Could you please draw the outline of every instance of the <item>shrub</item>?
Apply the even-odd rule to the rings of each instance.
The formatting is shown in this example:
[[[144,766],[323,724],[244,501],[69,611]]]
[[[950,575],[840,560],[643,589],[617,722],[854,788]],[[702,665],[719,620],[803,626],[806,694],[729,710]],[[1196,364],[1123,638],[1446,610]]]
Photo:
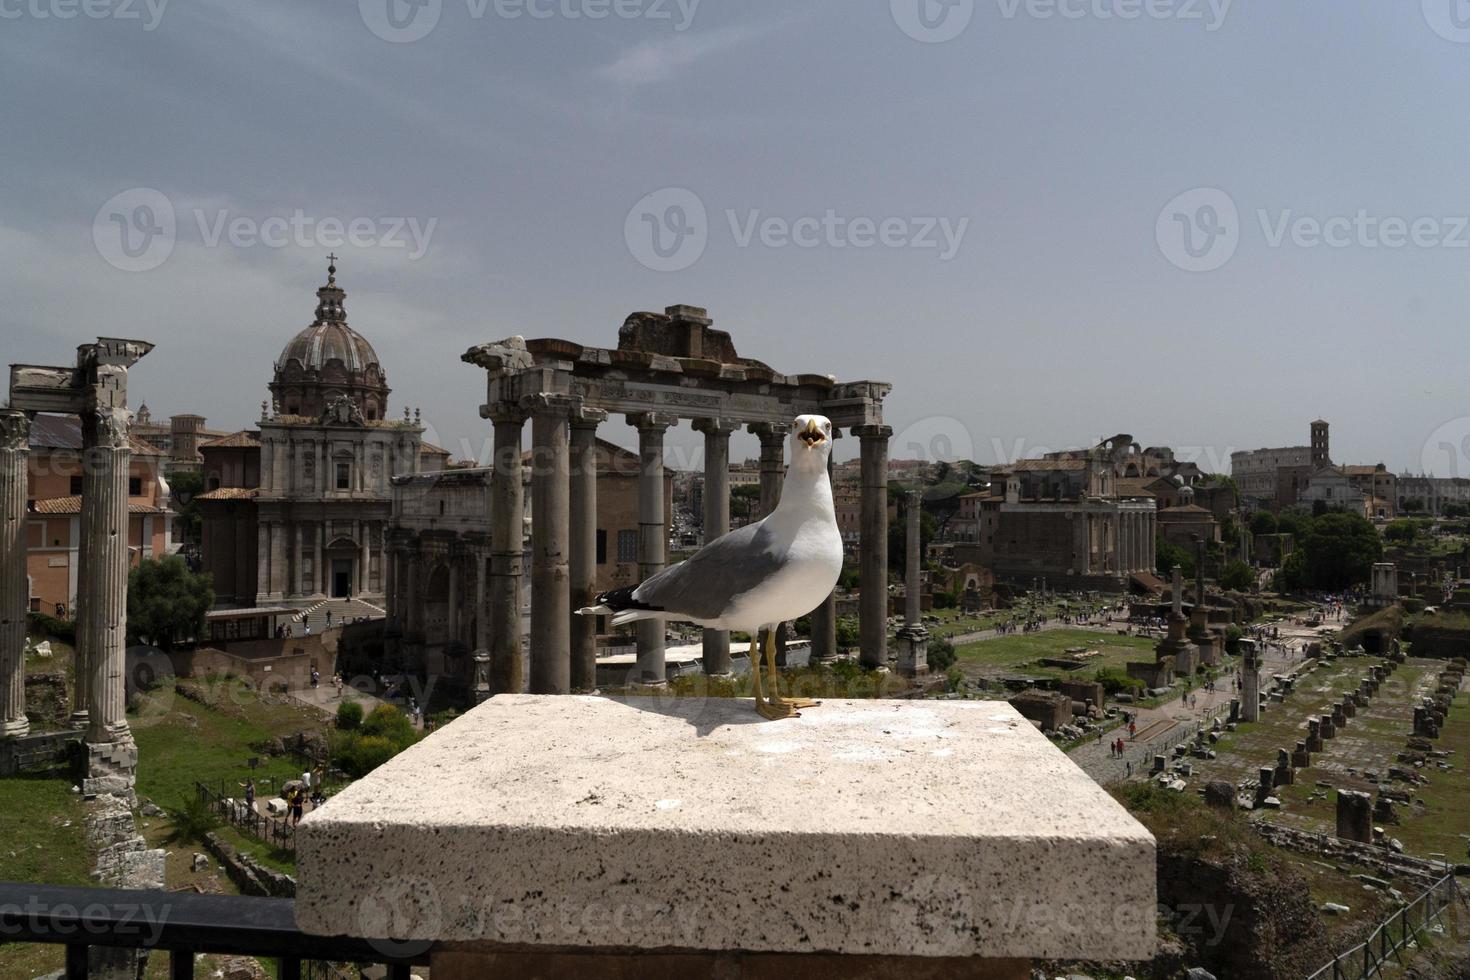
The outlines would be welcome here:
[[[1102,684],[1105,691],[1109,696],[1115,695],[1121,692],[1136,692],[1142,690],[1144,686],[1143,681],[1128,675],[1126,671],[1115,668],[1099,668],[1094,675],[1094,680]]]
[[[181,806],[167,808],[170,830],[166,843],[179,843],[202,842],[207,834],[217,828],[220,822],[218,817],[203,798],[196,794],[188,796]]]
[[[344,740],[334,758],[334,763],[355,778],[361,778],[391,759],[398,751],[388,739],[383,737],[353,734]]]
[[[1225,649],[1227,653],[1234,655],[1239,652],[1239,642],[1244,636],[1244,631],[1237,625],[1231,624],[1226,629]]]
[[[400,746],[410,744],[415,739],[415,732],[409,718],[395,706],[384,704],[374,709],[363,721],[360,727],[363,736],[374,736],[386,738],[389,742]]]
[[[1242,561],[1235,560],[1227,563],[1220,576],[1220,584],[1222,588],[1231,591],[1244,592],[1249,591],[1255,586],[1255,577],[1250,567]]]
[[[344,701],[339,705],[336,721],[338,729],[345,731],[352,731],[361,728],[364,716],[364,712],[361,703],[354,701]]]
[[[948,638],[940,637],[931,637],[928,647],[928,665],[931,671],[936,673],[948,671],[956,662],[957,657],[953,644]]]
[[[30,631],[74,646],[76,641],[76,626],[74,621],[60,619],[38,612],[32,612],[28,614]]]
[[[840,617],[836,626],[836,642],[839,650],[851,649],[860,643],[860,629],[858,620],[852,617]]]

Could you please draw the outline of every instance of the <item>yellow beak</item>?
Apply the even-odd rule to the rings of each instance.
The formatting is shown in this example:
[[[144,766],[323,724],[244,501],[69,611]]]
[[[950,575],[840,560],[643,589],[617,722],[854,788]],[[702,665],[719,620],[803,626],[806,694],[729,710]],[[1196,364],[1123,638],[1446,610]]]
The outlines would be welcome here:
[[[804,431],[798,437],[810,447],[823,441],[825,436],[816,420],[810,418]]]

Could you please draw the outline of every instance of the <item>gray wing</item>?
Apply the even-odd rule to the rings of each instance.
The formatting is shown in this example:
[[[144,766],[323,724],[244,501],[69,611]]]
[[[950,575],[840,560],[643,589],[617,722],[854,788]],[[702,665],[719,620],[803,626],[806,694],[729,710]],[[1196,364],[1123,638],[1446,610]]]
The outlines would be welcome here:
[[[633,597],[638,603],[696,620],[715,620],[724,615],[737,597],[755,588],[782,568],[788,562],[789,550],[779,545],[763,521],[736,530],[715,540],[690,558],[651,577],[635,589]]]

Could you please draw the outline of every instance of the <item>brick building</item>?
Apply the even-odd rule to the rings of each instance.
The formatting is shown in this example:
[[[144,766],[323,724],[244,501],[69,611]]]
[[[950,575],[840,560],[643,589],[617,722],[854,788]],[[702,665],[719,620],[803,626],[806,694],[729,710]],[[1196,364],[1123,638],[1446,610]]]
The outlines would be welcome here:
[[[30,610],[68,619],[74,606],[77,589],[82,494],[82,436],[80,420],[76,417],[38,414],[31,420],[27,482],[27,558]],[[172,514],[169,508],[169,489],[164,473],[165,453],[134,438],[129,473],[128,516],[128,543],[130,563],[135,566],[143,559],[161,556],[172,551]]]

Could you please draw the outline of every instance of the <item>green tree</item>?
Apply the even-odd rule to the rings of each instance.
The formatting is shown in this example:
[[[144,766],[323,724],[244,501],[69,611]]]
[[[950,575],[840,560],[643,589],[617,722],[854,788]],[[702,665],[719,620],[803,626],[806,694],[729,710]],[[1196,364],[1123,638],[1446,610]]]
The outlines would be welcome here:
[[[198,504],[198,497],[204,490],[202,473],[197,471],[179,471],[169,476],[171,496],[171,506],[176,516],[175,525],[179,532],[179,536],[191,543],[198,544],[202,539],[202,519]]]
[[[1161,535],[1156,539],[1156,567],[1158,574],[1166,579],[1170,577],[1175,566],[1179,566],[1185,579],[1193,578],[1196,572],[1196,559],[1192,551],[1169,542]]]
[[[1374,526],[1361,515],[1344,512],[1331,512],[1315,519],[1302,544],[1309,586],[1320,589],[1339,590],[1370,580],[1372,566],[1382,558],[1382,542]]]
[[[336,723],[339,730],[348,731],[360,729],[364,715],[362,703],[350,700],[341,702],[337,712]]]
[[[191,572],[181,557],[172,555],[156,559],[144,559],[129,575],[127,605],[128,631],[132,638],[150,643],[164,650],[171,650],[174,644],[204,634],[205,614],[215,602],[208,576]]]
[[[906,569],[907,543],[907,500],[900,501],[898,519],[891,522],[888,531],[888,555],[889,569],[901,577]],[[920,551],[921,557],[926,554],[929,545],[937,531],[937,520],[921,503],[920,532]]]
[[[1276,515],[1269,511],[1258,511],[1251,519],[1250,529],[1253,534],[1268,535],[1278,533],[1279,523]]]
[[[1406,519],[1399,519],[1388,524],[1384,531],[1384,537],[1390,541],[1402,544],[1411,544],[1419,535],[1419,526],[1418,522]]]
[[[1222,588],[1231,591],[1249,591],[1255,586],[1255,576],[1252,570],[1244,561],[1235,560],[1226,564],[1221,572],[1219,581]]]
[[[760,496],[760,489],[758,485],[748,484],[742,484],[731,489],[731,517],[737,519],[741,519],[748,523],[759,512]]]
[[[836,631],[836,642],[839,650],[846,650],[857,646],[860,641],[860,628],[858,620],[852,617],[842,617],[837,620]]]

